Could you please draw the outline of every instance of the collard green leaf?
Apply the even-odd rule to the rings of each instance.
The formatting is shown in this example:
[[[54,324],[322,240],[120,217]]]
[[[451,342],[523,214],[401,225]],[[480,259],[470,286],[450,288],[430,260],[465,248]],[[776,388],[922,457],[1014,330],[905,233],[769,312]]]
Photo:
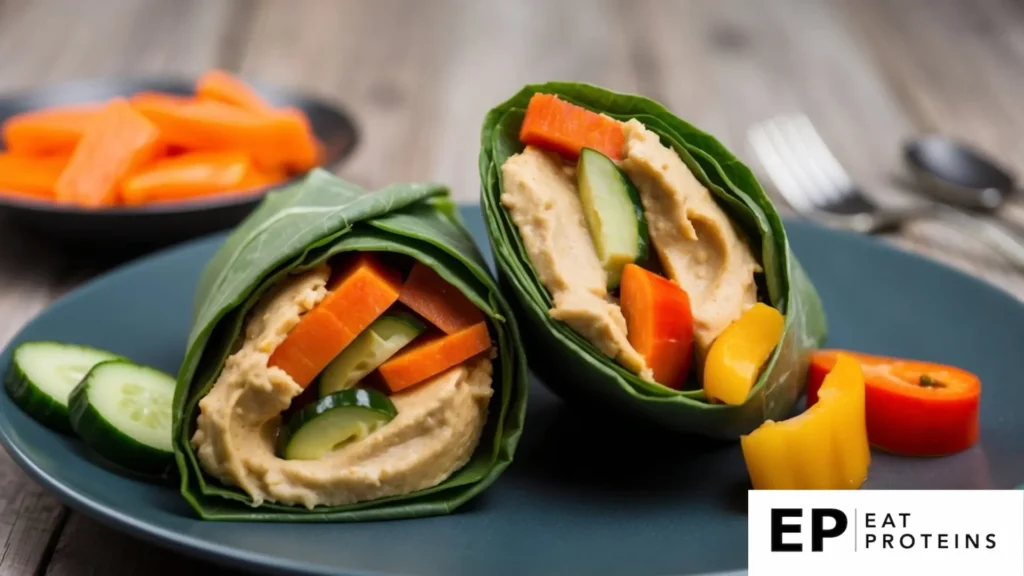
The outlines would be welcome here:
[[[520,339],[514,318],[443,187],[429,184],[400,184],[374,192],[365,191],[324,172],[315,172],[297,185],[267,197],[258,209],[231,234],[206,268],[197,288],[195,318],[186,358],[179,372],[175,400],[175,454],[182,480],[181,493],[204,519],[245,521],[337,522],[424,516],[448,513],[490,486],[511,462],[524,423],[527,391],[525,357],[518,345]],[[246,315],[262,294],[281,280],[315,266],[340,253],[353,251],[376,251],[401,253],[429,266],[474,302],[490,318],[498,350],[488,421],[478,447],[467,464],[442,483],[428,490],[345,506],[306,508],[267,503],[254,508],[248,494],[205,475],[191,446],[199,400],[210,391],[226,359],[240,337]]]
[[[599,404],[603,409],[672,430],[730,439],[751,431],[767,419],[782,419],[789,415],[805,384],[809,352],[824,341],[827,328],[819,296],[790,250],[784,226],[778,212],[749,169],[713,137],[677,117],[660,104],[641,96],[617,93],[582,83],[555,82],[528,86],[487,113],[482,126],[480,159],[481,201],[502,288],[506,291],[526,336],[524,343],[531,367],[551,389],[572,403]],[[745,405],[710,404],[699,389],[677,391],[642,380],[605,356],[566,325],[549,317],[551,299],[531,266],[517,229],[501,202],[501,165],[512,155],[524,149],[517,136],[529,101],[535,93],[556,94],[562,99],[623,121],[635,118],[659,136],[663,144],[674,150],[747,238],[764,270],[761,281],[766,286],[768,300],[786,316],[785,332]]]

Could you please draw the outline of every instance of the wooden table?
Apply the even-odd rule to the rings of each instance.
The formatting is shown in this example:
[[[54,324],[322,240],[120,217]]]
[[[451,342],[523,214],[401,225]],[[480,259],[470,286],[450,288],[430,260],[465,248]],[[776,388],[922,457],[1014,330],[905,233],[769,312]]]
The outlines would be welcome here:
[[[582,80],[651,96],[717,136],[758,171],[744,140],[748,124],[773,114],[800,110],[808,113],[851,173],[880,201],[897,201],[909,193],[899,153],[903,138],[926,130],[950,133],[985,150],[1009,166],[1024,172],[1024,107],[1017,105],[1024,90],[1024,4],[1018,0],[705,0],[672,2],[665,0],[106,0],[0,0],[0,91],[88,76],[169,74],[191,76],[213,66],[300,88],[343,104],[357,115],[364,135],[359,150],[340,170],[342,176],[373,188],[398,180],[436,180],[449,183],[459,200],[476,201],[478,132],[484,112],[526,83],[548,79]],[[168,574],[213,568],[122,535],[58,504],[0,452],[0,574]],[[0,220],[0,345],[54,298],[110,265],[24,235]],[[1024,277],[971,238],[932,222],[916,222],[887,240],[963,268],[1024,298]],[[1024,221],[1024,208],[1011,204],[999,216]]]

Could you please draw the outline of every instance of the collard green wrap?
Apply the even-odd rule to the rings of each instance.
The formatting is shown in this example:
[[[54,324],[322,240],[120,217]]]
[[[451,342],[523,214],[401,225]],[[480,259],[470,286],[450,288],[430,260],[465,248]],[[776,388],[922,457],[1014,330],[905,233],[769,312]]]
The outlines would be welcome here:
[[[819,296],[790,249],[781,218],[750,170],[713,137],[685,122],[654,101],[641,96],[617,93],[582,83],[554,82],[528,86],[487,113],[483,124],[479,160],[482,206],[500,281],[520,322],[530,366],[546,385],[569,402],[597,405],[605,415],[617,413],[676,431],[732,440],[749,432],[768,419],[779,420],[789,417],[805,385],[809,352],[823,343],[828,329]],[[517,137],[530,99],[536,93],[554,94],[564,100],[623,121],[635,118],[658,135],[665,146],[672,147],[746,237],[763,268],[763,291],[769,302],[786,315],[783,341],[777,346],[746,403],[736,406],[709,403],[699,387],[678,391],[640,379],[607,356],[565,324],[549,317],[552,299],[532,268],[517,228],[501,201],[501,167],[508,158],[524,149]]]
[[[181,492],[202,518],[215,520],[336,522],[417,517],[448,513],[491,485],[512,460],[523,426],[527,397],[526,367],[515,322],[479,252],[462,223],[445,187],[431,184],[399,184],[369,192],[318,169],[298,183],[268,195],[258,208],[231,234],[203,271],[195,296],[192,323],[185,359],[180,369],[174,401],[174,448],[181,479]],[[478,446],[469,462],[437,487],[414,493],[344,506],[307,508],[267,503],[254,508],[248,494],[204,474],[190,443],[198,414],[197,402],[210,390],[239,337],[248,311],[268,288],[289,275],[304,271],[343,251],[370,251],[399,252],[427,265],[468,296],[492,320],[498,351],[487,423]]]

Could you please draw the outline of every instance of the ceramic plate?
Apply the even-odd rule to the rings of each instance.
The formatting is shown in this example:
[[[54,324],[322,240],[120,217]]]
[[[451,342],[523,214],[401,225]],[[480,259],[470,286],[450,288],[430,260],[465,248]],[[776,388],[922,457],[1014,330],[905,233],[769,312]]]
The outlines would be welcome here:
[[[0,194],[0,211],[7,212],[15,223],[41,231],[49,237],[77,242],[163,245],[229,228],[247,216],[268,190],[288,184],[284,183],[238,194],[156,206],[124,207],[100,210],[86,210]],[[126,96],[143,91],[156,91],[177,94],[193,94],[194,80],[158,79],[99,78],[53,85],[0,97],[0,123],[12,116],[30,110],[57,105],[104,101],[116,96]],[[305,112],[324,150],[323,167],[334,167],[351,154],[357,144],[357,129],[350,115],[335,105],[296,92],[247,79],[267,100],[276,105],[295,107]]]
[[[734,572],[747,567],[746,491],[749,485],[737,443],[711,443],[691,438],[641,438],[611,421],[575,414],[534,381],[525,432],[514,463],[490,490],[451,516],[359,524],[268,524],[199,522],[175,489],[122,478],[93,463],[77,442],[37,425],[0,393],[0,439],[20,466],[67,504],[114,527],[178,551],[246,569],[295,574],[446,576],[473,575],[630,574],[635,576]],[[983,380],[981,441],[968,452],[942,459],[904,459],[875,452],[866,489],[1009,489],[1024,481],[1024,389],[1019,382],[1024,370],[1024,305],[986,283],[869,239],[798,222],[788,223],[794,249],[822,294],[831,326],[830,346],[954,363],[978,374]],[[103,347],[174,373],[183,354],[193,289],[203,266],[224,238],[215,236],[191,242],[114,271],[65,296],[28,325],[14,340],[57,339]],[[463,214],[481,246],[487,246],[479,211],[466,206]],[[0,358],[0,368],[6,370],[10,348]]]

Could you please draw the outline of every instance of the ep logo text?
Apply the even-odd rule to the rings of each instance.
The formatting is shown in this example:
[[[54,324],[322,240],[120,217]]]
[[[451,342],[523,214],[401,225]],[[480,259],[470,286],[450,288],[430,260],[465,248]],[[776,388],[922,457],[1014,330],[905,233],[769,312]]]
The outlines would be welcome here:
[[[806,518],[802,508],[771,508],[771,552],[802,552],[806,549],[802,537]],[[838,537],[845,533],[849,525],[847,515],[841,510],[833,508],[811,508],[809,512],[808,530],[809,534],[810,552],[823,552],[825,539]]]

